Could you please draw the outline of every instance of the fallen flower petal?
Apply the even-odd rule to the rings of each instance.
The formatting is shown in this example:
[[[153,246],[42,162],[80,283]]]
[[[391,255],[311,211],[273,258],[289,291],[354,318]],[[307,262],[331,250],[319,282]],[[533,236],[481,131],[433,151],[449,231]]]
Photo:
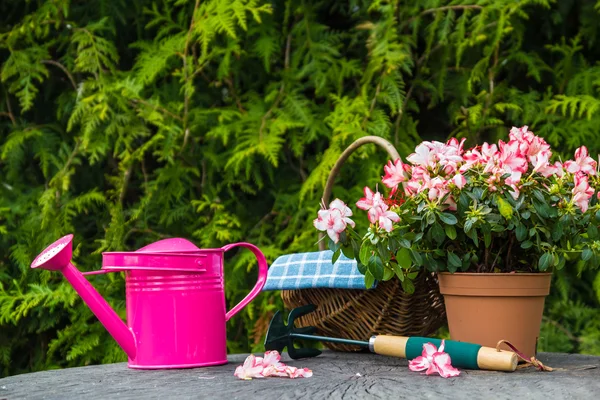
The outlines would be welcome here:
[[[257,357],[253,355],[249,355],[244,362],[244,364],[237,367],[234,373],[234,376],[240,379],[247,380],[254,378],[277,377],[288,377],[293,379],[296,378],[303,377],[307,378],[312,376],[312,370],[305,368],[299,368],[291,366],[288,366],[281,362],[281,355],[276,351],[267,351],[263,357]]]
[[[445,378],[458,376],[460,373],[460,371],[451,365],[451,360],[450,356],[446,353],[442,352],[438,352],[433,355],[433,365],[435,365],[438,373]]]
[[[264,376],[262,375],[264,368],[262,364],[262,359],[260,359],[261,363],[257,362],[257,358],[251,354],[246,359],[243,365],[237,367],[233,375],[241,379],[246,380],[250,380],[253,378],[263,378]]]

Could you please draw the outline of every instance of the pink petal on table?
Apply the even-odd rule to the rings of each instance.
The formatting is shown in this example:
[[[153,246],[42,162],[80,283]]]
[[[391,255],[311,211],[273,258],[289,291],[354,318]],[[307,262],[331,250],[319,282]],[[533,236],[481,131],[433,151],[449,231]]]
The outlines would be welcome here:
[[[430,364],[427,358],[422,356],[419,356],[409,362],[409,369],[412,371],[422,371],[428,368]]]
[[[451,359],[448,353],[443,353],[439,352],[433,355],[433,363],[437,368],[438,372],[441,376],[445,378],[458,376],[460,373],[460,371],[451,365]]]

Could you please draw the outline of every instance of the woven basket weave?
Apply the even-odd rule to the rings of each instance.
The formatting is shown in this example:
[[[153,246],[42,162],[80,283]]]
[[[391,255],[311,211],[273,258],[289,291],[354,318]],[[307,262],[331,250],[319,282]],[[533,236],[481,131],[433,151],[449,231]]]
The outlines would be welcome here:
[[[414,282],[416,291],[410,296],[404,292],[398,279],[394,278],[388,281],[378,283],[377,288],[370,290],[356,290],[321,288],[282,291],[283,303],[289,309],[312,303],[318,307],[315,311],[302,317],[297,321],[299,326],[315,326],[320,335],[360,340],[368,340],[372,335],[387,334],[402,336],[426,336],[436,331],[446,320],[445,308],[435,274],[421,271]],[[367,143],[374,143],[385,149],[393,161],[401,157],[391,143],[381,137],[367,136],[359,139],[350,145],[342,154],[332,169],[327,181],[323,197],[324,203],[328,205],[335,179],[344,162],[357,148]],[[330,343],[323,343],[330,349],[341,351],[360,351],[361,347]],[[325,240],[319,242],[320,251],[325,250]]]

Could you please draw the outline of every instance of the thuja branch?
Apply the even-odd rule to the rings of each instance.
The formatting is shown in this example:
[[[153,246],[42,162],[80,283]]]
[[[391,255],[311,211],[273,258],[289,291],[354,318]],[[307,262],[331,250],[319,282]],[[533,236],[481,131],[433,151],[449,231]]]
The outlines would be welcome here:
[[[188,123],[189,113],[189,106],[190,96],[188,92],[187,88],[190,83],[189,80],[194,77],[190,77],[188,74],[188,69],[187,60],[189,49],[189,45],[191,38],[191,33],[193,29],[195,21],[195,17],[199,6],[200,0],[196,0],[191,19],[189,28],[187,34],[186,40],[184,48],[183,61],[184,85],[184,111],[183,122],[184,138],[181,150],[182,151],[186,146],[189,135]]]
[[[261,120],[261,124],[259,130],[259,137],[262,142],[263,132],[266,122],[271,115],[274,110],[278,107],[283,97],[285,89],[285,73],[284,75],[281,84],[279,92],[274,102],[267,112],[263,116]],[[291,33],[287,36],[285,53],[284,60],[284,72],[288,70],[289,68],[291,41],[292,38]]]
[[[67,76],[69,80],[72,85],[74,90],[77,90],[77,85],[72,75],[65,66],[58,62],[53,60],[42,60],[41,62],[45,64],[48,64],[53,65],[57,67],[63,71]]]

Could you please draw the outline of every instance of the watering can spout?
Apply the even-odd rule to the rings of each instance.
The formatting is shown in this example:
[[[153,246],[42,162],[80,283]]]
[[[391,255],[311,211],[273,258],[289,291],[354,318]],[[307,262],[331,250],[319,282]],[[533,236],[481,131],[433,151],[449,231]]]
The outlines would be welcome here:
[[[71,263],[72,251],[72,243],[73,235],[67,235],[46,248],[43,252],[39,254],[33,262],[30,268],[41,268],[61,272],[78,294],[126,353],[130,359],[135,359],[136,353],[136,345],[134,336],[132,332],[118,315],[75,266]]]

